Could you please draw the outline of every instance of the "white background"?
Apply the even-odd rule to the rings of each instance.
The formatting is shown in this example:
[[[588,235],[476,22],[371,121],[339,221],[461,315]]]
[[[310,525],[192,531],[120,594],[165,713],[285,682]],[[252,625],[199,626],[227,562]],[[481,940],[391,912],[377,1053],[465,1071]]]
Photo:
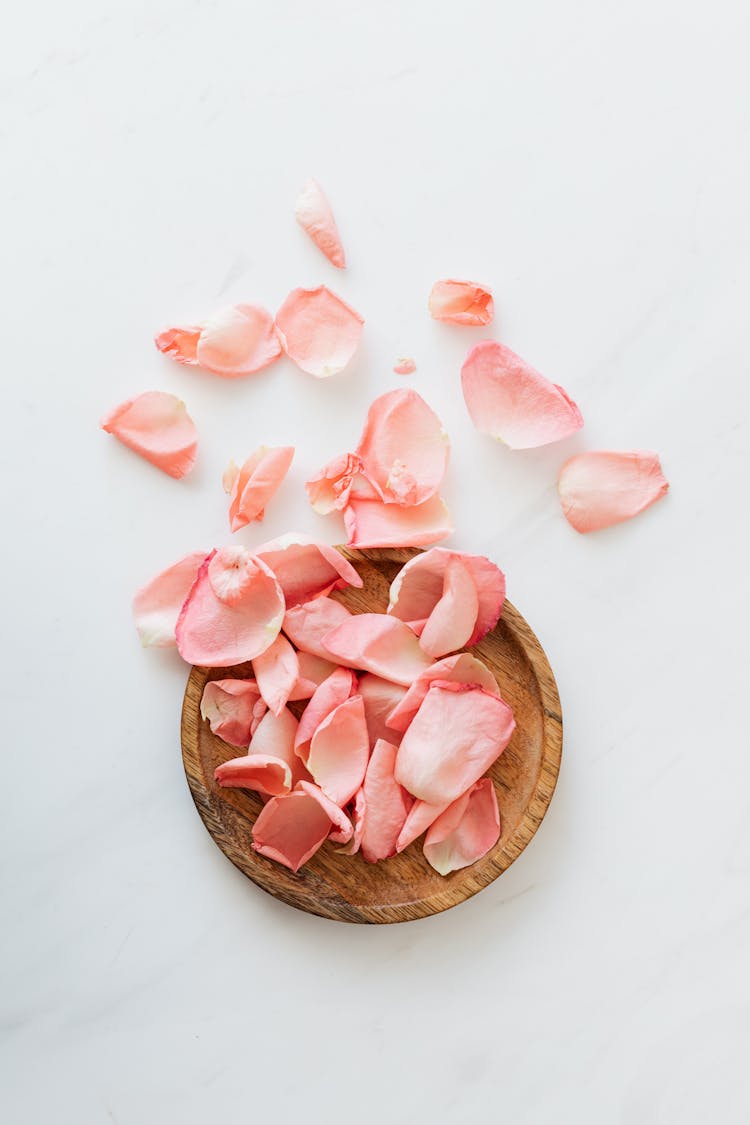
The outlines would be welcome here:
[[[18,4],[2,34],[2,475],[4,526],[2,903],[3,1121],[11,1125],[229,1125],[257,1121],[551,1125],[741,1125],[750,1115],[747,1062],[750,1045],[750,769],[746,731],[748,316],[749,311],[747,5],[664,0],[394,2],[193,0]],[[530,848],[496,884],[447,915],[395,927],[349,927],[297,913],[259,892],[214,847],[190,801],[179,756],[178,721],[186,670],[174,654],[140,650],[129,619],[132,590],[182,553],[228,540],[221,470],[263,442],[296,444],[296,463],[263,524],[239,535],[249,545],[293,527],[337,542],[340,526],[310,513],[301,484],[323,460],[353,445],[370,399],[397,384],[415,386],[442,416],[454,444],[446,495],[456,520],[455,546],[492,555],[507,572],[510,597],[537,631],[558,678],[566,724],[563,771],[549,815]],[[292,286],[328,283],[366,316],[364,342],[348,374],[319,383],[284,362],[234,384],[172,364],[153,349],[153,332],[241,298],[276,309]],[[457,379],[465,349],[488,333],[436,325],[424,308],[432,281],[447,276],[478,278],[494,287],[498,315],[491,331],[573,394],[587,423],[575,440],[514,454],[473,432]],[[630,525],[578,537],[559,514],[554,476],[571,451],[597,447],[657,449],[672,487],[668,497]],[[165,477],[97,429],[100,416],[121,399],[151,387],[182,394],[201,432],[199,465],[182,483]],[[335,207],[351,267],[335,272],[293,223],[295,195],[309,174],[319,177]],[[398,355],[414,355],[419,371],[408,381],[391,373]]]

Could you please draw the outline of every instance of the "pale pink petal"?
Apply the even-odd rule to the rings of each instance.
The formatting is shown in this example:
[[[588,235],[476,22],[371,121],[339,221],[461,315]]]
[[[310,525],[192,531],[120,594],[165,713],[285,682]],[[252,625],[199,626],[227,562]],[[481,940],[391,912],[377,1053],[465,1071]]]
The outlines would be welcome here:
[[[347,700],[357,689],[357,677],[349,669],[337,668],[318,686],[301,717],[295,738],[295,751],[306,764],[311,739],[320,725],[339,705]]]
[[[361,472],[361,460],[354,454],[344,454],[335,458],[324,466],[311,478],[306,483],[306,488],[312,508],[320,514],[328,514],[334,510],[341,510],[347,505],[356,476]]]
[[[250,789],[275,797],[287,794],[292,790],[292,774],[288,765],[280,759],[267,755],[249,754],[225,762],[216,767],[214,777],[222,787],[237,787]]]
[[[438,281],[433,285],[428,302],[428,307],[432,318],[442,322],[470,326],[484,326],[492,322],[494,314],[494,304],[492,295],[489,289],[474,282],[450,279]]]
[[[177,647],[183,659],[192,664],[214,667],[225,667],[251,660],[265,651],[279,633],[284,614],[283,593],[271,571],[259,559],[243,568],[243,583],[239,593],[233,593],[231,602],[218,596],[209,573],[212,560],[218,557],[215,551],[203,563],[195,583],[181,611],[176,628]]]
[[[375,744],[367,768],[363,785],[366,811],[361,846],[363,858],[369,862],[376,862],[394,855],[399,836],[413,801],[393,776],[398,747],[380,738]]]
[[[338,817],[348,820],[333,804],[320,799],[324,795],[313,792],[315,787],[303,784],[287,796],[271,798],[256,819],[252,832],[254,849],[263,855],[283,864],[295,872],[314,855],[328,836],[333,824],[342,832],[346,826],[339,822]]]
[[[295,216],[297,221],[321,251],[335,267],[342,269],[346,267],[345,253],[331,207],[319,184],[314,178],[310,178],[306,183],[296,203]]]
[[[415,800],[411,807],[398,837],[395,852],[400,853],[416,839],[449,807],[448,803],[433,805],[421,800]]]
[[[416,363],[412,358],[406,357],[400,357],[393,368],[394,373],[401,375],[408,375],[413,374],[416,370]]]
[[[331,654],[322,646],[322,638],[334,628],[350,618],[352,613],[341,604],[328,597],[317,597],[310,601],[294,607],[286,612],[283,621],[283,631],[298,649],[331,662]]]
[[[467,644],[476,626],[478,610],[478,593],[472,575],[461,559],[457,557],[449,561],[444,574],[443,593],[426,622],[420,636],[421,647],[434,660]]]
[[[362,580],[355,569],[336,548],[296,533],[288,533],[256,548],[254,553],[273,571],[284,593],[287,609],[291,609],[336,589],[341,589],[349,585],[358,588],[362,587]]]
[[[155,336],[155,344],[158,350],[164,354],[169,356],[181,364],[193,366],[197,364],[196,352],[202,326],[171,327]]]
[[[260,692],[268,707],[275,715],[279,715],[289,699],[299,677],[299,661],[295,650],[283,634],[279,633],[269,647],[262,653],[253,659],[253,669]]]
[[[453,528],[447,507],[440,496],[436,495],[415,507],[407,507],[370,500],[357,500],[352,496],[344,512],[344,519],[348,537],[348,545],[358,548],[427,546],[451,535]]]
[[[391,585],[389,606],[387,612],[407,622],[416,632],[421,633],[428,618],[443,595],[445,570],[452,560],[460,560],[472,576],[478,594],[478,607],[476,624],[467,644],[472,646],[497,624],[505,598],[505,577],[498,567],[486,557],[438,548],[432,548],[409,561],[399,572]]]
[[[306,780],[299,782],[295,788],[306,793],[316,800],[329,817],[331,822],[330,841],[338,843],[345,843],[352,838],[353,830],[352,824],[345,812],[323,792],[321,788],[312,782]]]
[[[388,726],[386,720],[398,705],[407,693],[405,687],[370,673],[366,673],[360,677],[357,689],[363,700],[370,744],[372,747],[379,738],[395,744],[400,740],[401,735]]]
[[[423,849],[426,859],[439,874],[445,875],[470,865],[482,857],[494,847],[500,836],[500,819],[495,788],[490,778],[483,778],[447,808],[428,830]]]
[[[221,311],[206,321],[202,328],[198,342],[196,356],[198,364],[207,370],[222,377],[230,379],[252,374],[266,367],[281,355],[282,349],[271,314],[264,308],[249,304],[239,304]]]
[[[197,432],[183,402],[174,395],[159,391],[150,391],[121,403],[102,420],[101,428],[114,436],[122,443],[172,477],[179,479],[186,475],[194,465],[197,448]]]
[[[370,749],[363,703],[360,695],[354,695],[342,702],[324,718],[313,734],[305,765],[322,791],[337,805],[343,806],[352,798],[362,783],[367,765]]]
[[[463,395],[471,418],[477,429],[500,440],[513,449],[534,448],[569,437],[583,426],[583,419],[577,406],[562,388],[552,383],[508,348],[495,341],[483,341],[471,348],[461,371]]]
[[[559,475],[558,487],[563,513],[570,524],[579,532],[584,533],[604,528],[624,521],[638,514],[666,494],[670,486],[663,475],[658,455],[648,451],[591,451],[573,457],[564,464]]]
[[[434,664],[412,682],[402,700],[387,717],[387,726],[393,730],[401,732],[405,731],[418,711],[432,683],[437,680],[468,684],[480,687],[489,693],[501,697],[494,675],[484,663],[469,653],[462,653],[442,659]]]
[[[334,671],[336,666],[331,662],[304,652],[298,651],[297,656],[300,673],[289,697],[289,701],[302,700],[309,700],[319,685]]]
[[[158,574],[136,592],[132,605],[135,626],[143,646],[167,647],[175,645],[175,627],[181,609],[197,577],[198,572],[206,556],[207,552],[192,552]]]
[[[210,681],[205,685],[200,706],[200,712],[203,719],[208,721],[212,732],[229,744],[240,747],[247,747],[262,715],[258,715],[257,708],[260,696],[256,681],[230,678]],[[267,709],[263,702],[262,713]]]
[[[416,715],[404,735],[399,748],[395,774],[398,781],[414,796],[431,804],[451,802],[467,790],[489,767],[506,747],[515,727],[511,708],[500,699],[478,687],[442,681],[432,683]]]
[[[222,478],[223,487],[230,495],[229,520],[233,532],[256,520],[262,520],[266,506],[279,487],[288,472],[294,456],[294,447],[268,447],[262,446],[251,455],[238,470],[232,463]]]
[[[281,760],[290,768],[292,777],[292,786],[301,780],[309,780],[310,775],[295,753],[294,745],[299,722],[288,708],[284,707],[278,716],[267,710],[254,732],[249,745],[248,753],[271,757]]]
[[[410,389],[397,389],[378,397],[370,406],[365,425],[356,453],[360,457],[364,474],[379,493],[385,503],[412,507],[422,503],[437,493],[446,471],[450,449],[449,439],[438,417],[418,393]]]
[[[379,613],[361,613],[350,617],[323,637],[322,644],[329,654],[343,665],[368,671],[399,684],[408,685],[431,664],[429,657],[423,652],[415,635],[404,623],[395,618]]]
[[[296,289],[291,292],[277,313],[276,326],[284,351],[302,370],[318,378],[322,378],[337,374],[349,364],[358,346],[364,321],[359,314],[325,286],[314,289]]]
[[[338,849],[341,854],[354,855],[359,851],[363,837],[366,815],[366,803],[363,788],[359,788],[355,796],[351,813],[351,820],[353,828],[353,833],[348,844]]]

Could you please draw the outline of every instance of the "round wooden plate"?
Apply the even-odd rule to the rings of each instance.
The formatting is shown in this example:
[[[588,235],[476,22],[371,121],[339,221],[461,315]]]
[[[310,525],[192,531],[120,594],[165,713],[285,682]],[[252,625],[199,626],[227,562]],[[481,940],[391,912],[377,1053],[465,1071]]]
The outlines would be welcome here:
[[[297,874],[253,851],[251,827],[263,803],[252,791],[219,787],[213,778],[216,765],[241,753],[212,734],[199,709],[205,683],[211,679],[251,675],[250,664],[230,669],[192,668],[187,684],[182,713],[182,752],[188,783],[197,808],[213,839],[232,862],[261,888],[292,906],[326,918],[359,923],[388,923],[416,919],[446,910],[477,893],[505,871],[531,840],[547,810],[556,784],[562,751],[562,721],[556,683],[543,649],[520,613],[506,601],[498,626],[471,650],[495,673],[503,698],[512,706],[517,726],[511,741],[490,772],[497,790],[503,832],[496,846],[476,864],[443,878],[423,858],[421,837],[400,855],[374,865],[340,853],[327,842]],[[358,570],[364,582],[362,590],[350,588],[333,595],[355,613],[386,610],[389,586],[400,567],[418,552],[411,549],[358,551],[339,548]]]

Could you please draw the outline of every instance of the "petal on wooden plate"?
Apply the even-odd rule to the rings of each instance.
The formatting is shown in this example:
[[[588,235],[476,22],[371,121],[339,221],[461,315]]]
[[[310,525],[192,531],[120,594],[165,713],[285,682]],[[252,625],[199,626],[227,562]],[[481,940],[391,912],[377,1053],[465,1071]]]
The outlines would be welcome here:
[[[481,858],[494,847],[500,836],[500,819],[495,788],[490,778],[483,778],[453,803],[436,819],[427,832],[423,848],[426,859],[439,874],[444,875],[472,864]]]
[[[279,633],[266,650],[253,659],[253,669],[260,692],[268,707],[275,715],[279,715],[289,699],[299,678],[299,662],[296,651],[284,635]]]
[[[273,571],[284,593],[287,610],[291,609],[327,593],[350,585],[360,589],[363,583],[357,571],[336,548],[296,533],[288,533],[256,548],[254,553]]]
[[[366,813],[361,843],[361,851],[365,860],[373,863],[395,855],[398,838],[413,802],[412,798],[395,779],[394,774],[397,746],[382,739],[377,739],[367,767],[363,785]]]
[[[449,807],[447,803],[433,805],[421,800],[415,800],[410,809],[399,835],[396,846],[396,852],[400,853],[428,829],[433,822]]]
[[[254,849],[264,856],[275,860],[295,872],[314,855],[328,836],[333,825],[345,835],[345,825],[339,818],[348,823],[348,818],[330,802],[326,801],[323,794],[315,787],[302,781],[299,788],[286,796],[271,798],[256,819],[252,832]]]
[[[221,763],[214,771],[214,776],[221,787],[234,787],[251,789],[275,797],[288,794],[292,787],[292,774],[288,765],[280,759],[271,756],[258,754],[250,754]]]
[[[362,699],[357,694],[342,702],[324,718],[313,734],[306,762],[306,766],[317,784],[330,800],[341,807],[353,798],[363,781],[369,757],[369,743]]]
[[[419,634],[444,593],[444,575],[451,560],[459,559],[471,574],[477,591],[478,603],[476,624],[466,644],[472,645],[478,642],[497,624],[505,598],[505,578],[503,573],[490,559],[481,556],[434,547],[416,556],[403,566],[391,584],[389,605],[387,612],[405,621]]]
[[[379,738],[392,743],[400,742],[400,734],[388,726],[386,720],[405,696],[407,689],[403,686],[370,673],[365,673],[360,677],[357,690],[363,699],[370,743],[372,747]]]
[[[454,557],[449,561],[444,574],[442,595],[431,612],[420,634],[420,646],[434,660],[458,649],[467,644],[476,626],[478,611],[478,592],[472,575],[460,557]]]
[[[338,602],[328,597],[315,597],[311,601],[295,606],[286,612],[283,621],[283,631],[298,649],[335,664],[329,652],[322,646],[322,637],[350,618],[351,612]]]
[[[210,730],[225,742],[238,747],[247,747],[257,726],[266,710],[266,704],[261,699],[259,689],[255,680],[227,678],[207,682],[204,688],[200,706],[201,717],[209,722]],[[261,707],[259,711],[258,705],[260,701]]]
[[[461,653],[443,659],[430,666],[427,670],[415,679],[404,696],[387,718],[388,727],[396,731],[404,732],[418,711],[432,683],[437,680],[474,685],[500,698],[500,692],[494,675],[481,660],[468,653]]]
[[[323,648],[336,660],[343,665],[368,671],[399,684],[408,685],[431,664],[430,660],[422,650],[414,633],[402,622],[395,618],[379,613],[364,613],[349,616],[345,621],[322,638]]]
[[[357,677],[350,669],[338,667],[318,686],[301,717],[295,738],[295,753],[306,763],[311,739],[320,725],[339,705],[347,700],[357,689]]]

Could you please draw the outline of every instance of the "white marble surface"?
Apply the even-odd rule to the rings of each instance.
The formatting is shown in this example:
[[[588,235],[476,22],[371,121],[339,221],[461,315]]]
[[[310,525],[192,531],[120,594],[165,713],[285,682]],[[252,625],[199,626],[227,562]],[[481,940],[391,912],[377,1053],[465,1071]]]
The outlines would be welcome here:
[[[677,0],[381,3],[146,0],[17,5],[3,34],[3,408],[0,412],[4,535],[2,903],[2,1111],[7,1125],[238,1125],[249,1120],[484,1123],[495,1118],[521,1125],[744,1125],[750,1114],[747,1062],[750,1045],[750,762],[747,743],[748,218],[747,5]],[[418,360],[413,380],[448,425],[455,450],[446,492],[456,519],[455,545],[492,554],[507,570],[510,595],[537,630],[558,676],[566,722],[564,765],[550,815],[528,851],[493,887],[447,915],[396,927],[348,927],[296,913],[255,890],[214,847],[192,806],[179,760],[178,717],[186,670],[174,656],[140,651],[128,615],[132,589],[180,553],[226,539],[220,469],[261,442],[295,442],[298,459],[263,528],[241,535],[248,544],[292,526],[337,540],[338,527],[310,514],[301,491],[306,472],[353,441],[370,398],[400,382],[390,367],[403,352]],[[277,306],[293,285],[329,282],[367,316],[365,343],[349,374],[319,384],[285,363],[234,386],[169,364],[152,347],[153,330],[239,298]],[[579,439],[535,452],[512,454],[473,433],[459,391],[460,357],[479,334],[435,325],[424,310],[431,281],[445,275],[476,277],[494,286],[498,311],[494,332],[574,394],[587,420]],[[553,484],[558,466],[574,448],[655,447],[673,487],[669,497],[632,524],[583,539],[562,521]],[[181,392],[201,429],[200,465],[182,484],[162,476],[96,429],[99,416],[121,398],[151,387]],[[352,268],[338,275],[293,224],[292,201],[308,174],[319,176],[335,205]]]

